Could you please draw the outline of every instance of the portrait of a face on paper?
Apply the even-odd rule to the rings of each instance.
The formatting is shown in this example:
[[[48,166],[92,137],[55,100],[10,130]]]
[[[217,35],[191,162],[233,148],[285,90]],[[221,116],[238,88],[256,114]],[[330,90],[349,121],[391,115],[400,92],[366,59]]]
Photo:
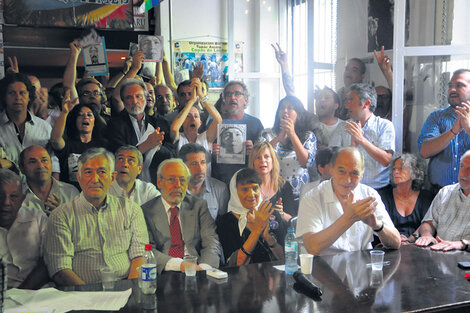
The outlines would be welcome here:
[[[218,124],[218,136],[217,140],[220,146],[220,152],[217,159],[217,163],[244,164],[245,162],[246,146],[245,148],[246,134],[246,125],[242,124]]]
[[[148,61],[161,62],[163,59],[163,36],[142,35],[138,35],[138,45],[140,50],[144,52],[145,60]]]

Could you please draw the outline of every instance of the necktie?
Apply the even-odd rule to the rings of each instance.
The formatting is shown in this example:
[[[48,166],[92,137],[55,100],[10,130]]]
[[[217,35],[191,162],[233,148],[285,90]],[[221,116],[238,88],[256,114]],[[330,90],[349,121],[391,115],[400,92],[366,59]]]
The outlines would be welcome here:
[[[170,222],[171,247],[170,247],[168,255],[172,257],[183,258],[184,254],[184,247],[182,238],[180,225],[178,217],[178,213],[179,209],[177,207],[173,207],[169,210],[171,211]]]

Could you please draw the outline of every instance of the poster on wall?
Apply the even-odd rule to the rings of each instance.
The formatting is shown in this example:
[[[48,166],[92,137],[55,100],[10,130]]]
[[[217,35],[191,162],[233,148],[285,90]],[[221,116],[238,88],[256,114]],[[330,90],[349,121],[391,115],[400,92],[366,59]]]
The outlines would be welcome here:
[[[93,43],[83,47],[82,50],[85,67],[85,71],[86,71],[92,76],[103,76],[108,74],[109,70],[106,51],[105,44],[105,40],[102,36],[97,43]]]
[[[394,6],[393,1],[375,0],[369,0],[368,19],[368,52],[372,52],[374,50],[380,50],[383,45],[385,50],[393,49],[393,16]]]
[[[131,0],[4,0],[5,23],[12,24],[39,26],[74,27],[95,26],[101,29],[107,29],[126,30],[133,29],[133,25],[134,19]]]
[[[184,41],[174,42],[174,57],[175,63],[174,70],[175,81],[177,84],[186,79],[190,78],[195,65],[202,64],[204,73],[202,78],[208,83],[209,87],[223,87],[228,80],[228,44],[225,42],[206,42]],[[237,42],[234,47],[235,51],[235,59],[234,63],[235,69],[235,73],[243,72],[243,43]]]
[[[143,13],[139,13],[138,10],[139,9],[138,7],[134,7],[133,9],[134,25],[134,31],[147,31],[149,30],[148,15],[148,11],[146,11]]]

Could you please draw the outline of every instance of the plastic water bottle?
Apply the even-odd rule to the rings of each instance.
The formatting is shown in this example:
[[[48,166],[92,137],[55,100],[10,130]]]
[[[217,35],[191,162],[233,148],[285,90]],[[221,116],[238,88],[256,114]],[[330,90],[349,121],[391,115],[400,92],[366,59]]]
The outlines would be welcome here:
[[[146,260],[144,264],[141,265],[141,278],[142,284],[141,286],[143,294],[153,294],[156,292],[157,282],[157,269],[155,257],[152,251],[152,244],[145,244],[145,251],[143,256]]]
[[[289,228],[285,239],[285,273],[290,275],[297,271],[298,267],[297,261],[298,255],[298,245],[294,232],[294,228]]]

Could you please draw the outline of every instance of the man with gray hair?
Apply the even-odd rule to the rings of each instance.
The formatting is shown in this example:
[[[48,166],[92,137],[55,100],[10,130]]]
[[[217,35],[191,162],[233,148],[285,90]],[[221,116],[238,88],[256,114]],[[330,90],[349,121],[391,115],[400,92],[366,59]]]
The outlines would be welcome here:
[[[135,146],[127,145],[119,148],[115,154],[115,163],[117,175],[115,180],[109,191],[110,195],[127,198],[135,202],[140,206],[160,195],[160,193],[152,183],[144,182],[136,177],[142,172],[143,164],[143,158],[142,154]]]
[[[259,119],[246,113],[245,110],[248,106],[249,94],[247,87],[242,81],[231,81],[224,87],[223,96],[224,101],[221,107],[222,115],[223,119],[222,124],[242,124],[246,125],[246,139],[245,143],[246,151],[246,155],[249,155],[253,146],[264,127]],[[247,157],[245,164],[220,164],[213,161],[212,168],[212,176],[224,182],[228,186],[233,174],[242,168],[246,167],[248,159]],[[213,152],[216,156],[219,152],[219,143],[213,145]]]
[[[165,132],[161,130],[154,119],[146,116],[145,111],[147,95],[147,88],[143,81],[136,79],[127,79],[121,83],[120,96],[124,104],[125,109],[116,116],[112,118],[108,124],[107,135],[109,142],[110,148],[114,153],[120,147],[126,145],[133,145],[137,147],[144,156],[143,180],[149,182],[151,181],[149,169],[154,158],[159,161],[170,158],[173,155],[171,147],[162,146],[165,136]]]
[[[21,205],[24,198],[20,177],[15,173],[7,169],[0,169],[0,258],[6,262],[8,283],[7,288],[14,288],[37,289],[47,283],[49,279],[46,267],[43,260],[43,246],[47,221],[46,215],[41,211],[34,208],[29,208]]]
[[[137,278],[136,268],[143,262],[144,245],[148,243],[148,235],[141,208],[134,202],[126,198],[112,196],[108,194],[108,190],[117,176],[114,170],[114,155],[102,148],[92,148],[83,153],[78,160],[78,166],[79,170],[77,176],[82,192],[70,202],[63,204],[50,214],[46,235],[45,258],[49,273],[56,284],[61,285],[78,285],[100,281],[100,268],[108,267],[114,270],[118,279],[131,278]]]
[[[186,194],[190,177],[190,171],[181,159],[172,158],[164,161],[160,165],[157,172],[157,185],[161,192],[161,196],[148,202],[142,206],[149,233],[150,242],[153,246],[159,272],[166,271],[184,271],[183,257],[187,254],[198,257],[198,270],[204,270],[214,267],[218,267],[221,254],[221,248],[216,231],[215,223],[208,210],[206,201],[198,197],[194,197]]]
[[[419,238],[414,242],[418,246],[426,247],[432,243],[431,250],[440,251],[462,250],[469,251],[470,233],[470,211],[468,207],[470,192],[470,151],[466,151],[461,157],[458,178],[459,183],[445,186],[438,192],[422,221],[421,225],[418,229]]]
[[[350,116],[350,120],[341,122],[335,130],[330,141],[329,146],[352,146],[356,147],[363,153],[365,161],[365,171],[361,183],[368,185],[376,189],[383,188],[389,184],[388,166],[392,158],[395,148],[395,132],[393,124],[389,121],[374,115],[374,111],[377,104],[377,95],[374,87],[368,84],[361,83],[351,85],[348,100],[346,104]]]

